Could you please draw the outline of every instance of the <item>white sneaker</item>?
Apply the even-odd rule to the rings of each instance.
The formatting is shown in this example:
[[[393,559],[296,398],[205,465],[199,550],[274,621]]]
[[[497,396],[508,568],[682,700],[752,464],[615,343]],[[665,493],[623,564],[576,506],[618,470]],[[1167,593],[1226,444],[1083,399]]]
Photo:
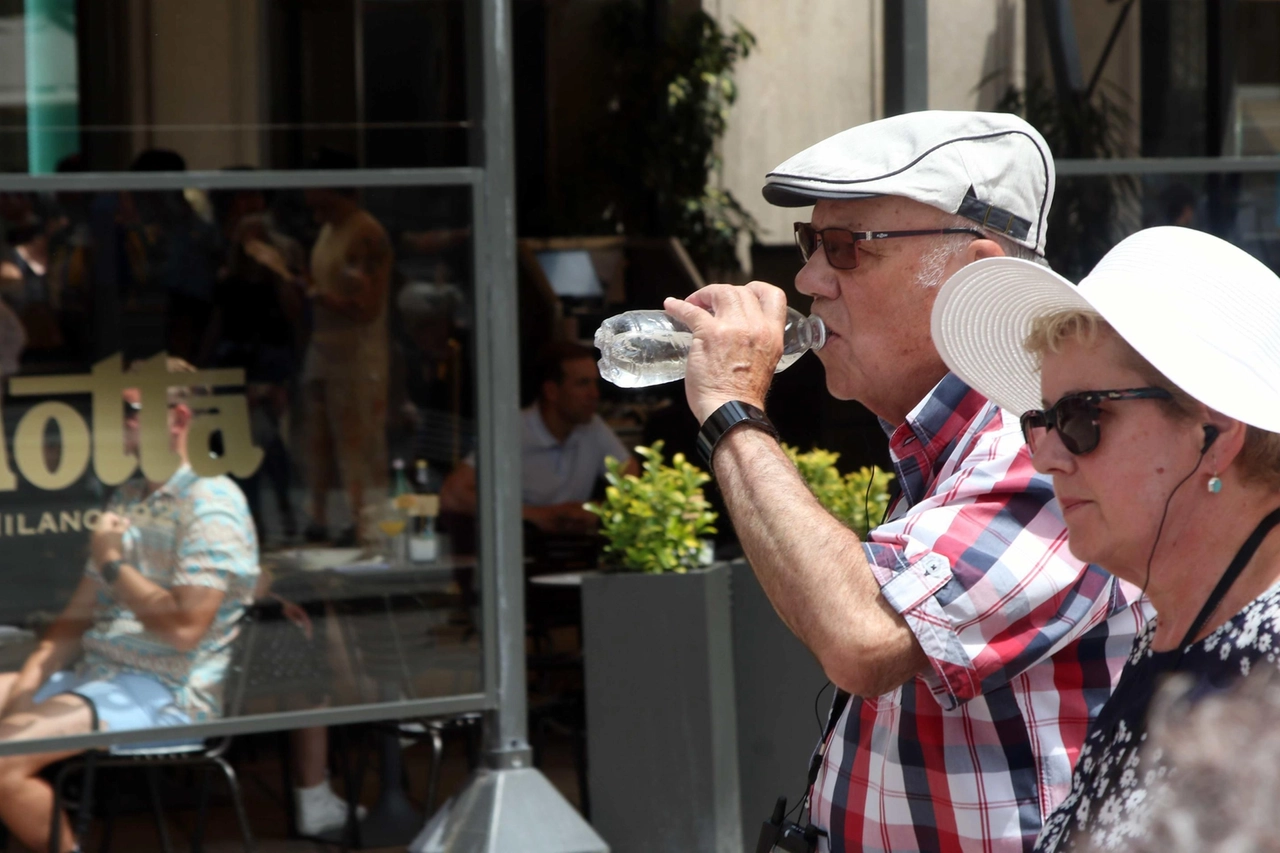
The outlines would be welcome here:
[[[345,826],[348,814],[348,802],[340,797],[326,784],[321,791],[308,790],[295,792],[297,832],[303,836],[316,836]],[[367,808],[358,804],[356,811],[357,819],[361,820],[367,815]]]

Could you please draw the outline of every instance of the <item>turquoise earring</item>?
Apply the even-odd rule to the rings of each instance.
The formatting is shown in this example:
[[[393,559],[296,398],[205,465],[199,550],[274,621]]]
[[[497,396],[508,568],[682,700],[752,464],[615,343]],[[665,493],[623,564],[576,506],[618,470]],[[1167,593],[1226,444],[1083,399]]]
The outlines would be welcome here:
[[[1214,474],[1209,480],[1207,486],[1208,493],[1217,494],[1221,492],[1222,486],[1222,482],[1218,475]]]

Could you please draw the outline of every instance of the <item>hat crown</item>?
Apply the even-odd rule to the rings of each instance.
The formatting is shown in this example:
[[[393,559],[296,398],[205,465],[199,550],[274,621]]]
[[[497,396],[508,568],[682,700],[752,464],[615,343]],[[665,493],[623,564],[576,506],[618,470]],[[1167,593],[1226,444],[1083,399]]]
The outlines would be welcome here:
[[[1118,243],[1080,283],[1079,291],[1137,352],[1191,397],[1245,422],[1260,415],[1259,388],[1269,389],[1267,407],[1280,414],[1280,279],[1264,264],[1240,248],[1204,232],[1173,226],[1161,226],[1140,231]]]
[[[788,159],[767,175],[763,195],[772,203],[784,206],[805,206],[819,199],[853,199],[884,195],[901,196],[934,206],[948,213],[963,215],[1042,254],[1044,249],[1047,212],[1053,196],[1055,177],[1052,156],[1042,136],[1024,120],[1012,114],[968,111],[920,111],[864,124],[831,136]]]

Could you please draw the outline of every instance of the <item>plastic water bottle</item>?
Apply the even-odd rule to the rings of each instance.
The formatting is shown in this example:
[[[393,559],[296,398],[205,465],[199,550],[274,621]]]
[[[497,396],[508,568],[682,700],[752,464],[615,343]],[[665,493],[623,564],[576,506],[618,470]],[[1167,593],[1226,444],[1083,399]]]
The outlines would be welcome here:
[[[674,381],[684,377],[687,357],[693,333],[682,323],[660,310],[641,310],[625,312],[605,320],[595,334],[594,344],[602,352],[598,364],[601,377],[620,387],[636,388]],[[783,353],[775,372],[780,372],[792,364],[807,351],[820,349],[826,341],[826,328],[818,316],[806,317],[792,308],[788,308],[785,327]]]

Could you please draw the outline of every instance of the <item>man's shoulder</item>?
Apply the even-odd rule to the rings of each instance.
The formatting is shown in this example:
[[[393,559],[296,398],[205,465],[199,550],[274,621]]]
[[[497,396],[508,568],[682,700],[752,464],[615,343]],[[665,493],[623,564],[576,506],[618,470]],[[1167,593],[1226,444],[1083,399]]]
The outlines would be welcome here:
[[[355,215],[354,227],[353,232],[360,236],[372,238],[389,243],[388,232],[379,220],[366,210],[360,208]]]
[[[227,511],[248,516],[247,500],[238,485],[229,476],[219,475],[215,476],[194,478],[187,486],[181,497],[188,502],[197,513],[204,511]]]
[[[588,423],[578,427],[576,431],[598,443],[611,445],[619,441],[615,432],[600,415],[596,413]]]
[[[555,443],[548,432],[539,410],[536,400],[533,404],[520,410],[520,419],[522,431],[522,443],[526,449],[531,449],[546,446]]]

